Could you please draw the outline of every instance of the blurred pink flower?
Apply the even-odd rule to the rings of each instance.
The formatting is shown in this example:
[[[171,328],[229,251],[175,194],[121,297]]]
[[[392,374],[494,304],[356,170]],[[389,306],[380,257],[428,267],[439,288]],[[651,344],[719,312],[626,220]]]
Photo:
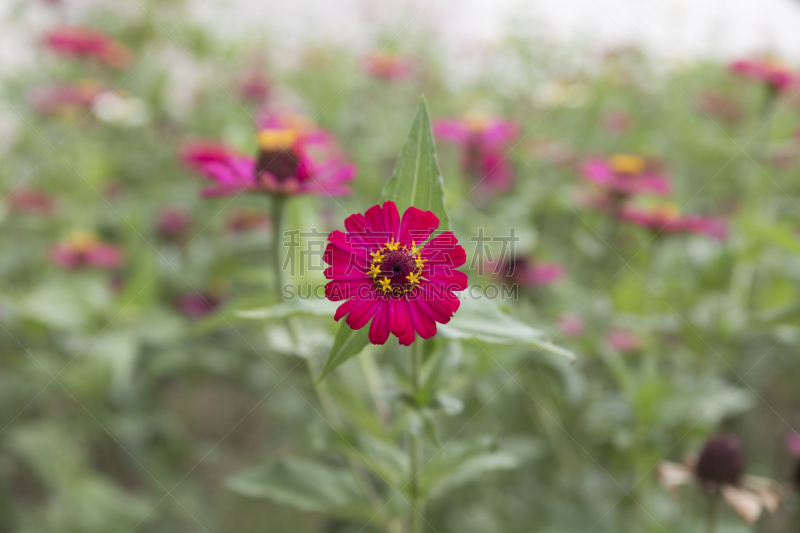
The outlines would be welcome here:
[[[620,219],[640,226],[655,232],[672,233],[689,233],[704,234],[719,240],[726,240],[728,233],[728,223],[722,218],[693,215],[682,215],[676,206],[669,204],[662,204],[646,209],[634,207],[624,207],[620,213]]]
[[[700,93],[696,99],[696,105],[703,113],[713,118],[717,118],[726,121],[735,122],[742,118],[743,114],[743,109],[740,103],[736,99],[721,92],[707,90]]]
[[[258,103],[265,101],[270,94],[272,86],[268,77],[261,71],[253,69],[245,73],[238,83],[238,92],[247,100]]]
[[[191,215],[189,211],[183,208],[175,206],[166,206],[160,210],[157,216],[157,231],[162,238],[169,239],[178,239],[185,236],[191,226]]]
[[[631,122],[629,114],[625,110],[619,109],[610,109],[605,111],[602,117],[602,124],[604,129],[609,133],[616,135],[620,135],[628,131]]]
[[[558,320],[559,330],[569,337],[578,337],[582,335],[585,329],[585,324],[583,320],[579,315],[573,314],[564,314]]]
[[[648,169],[647,163],[642,157],[626,154],[614,154],[607,160],[592,158],[585,162],[582,168],[582,177],[609,193],[624,198],[632,195],[649,193],[659,195],[665,195],[670,193],[672,189],[672,182],[666,177]]]
[[[356,177],[356,165],[342,163],[339,149],[328,132],[314,126],[297,129],[294,116],[269,116],[262,123],[267,125],[258,134],[259,153],[257,160],[243,155],[233,154],[227,155],[221,160],[212,160],[199,165],[200,172],[207,178],[215,182],[215,186],[202,190],[202,196],[209,197],[234,195],[244,192],[252,192],[283,195],[320,194],[331,196],[345,195],[350,193],[349,183]]]
[[[786,436],[786,445],[787,449],[790,453],[796,457],[800,457],[800,432],[792,432]]]
[[[132,53],[128,48],[102,32],[91,28],[67,26],[60,26],[50,31],[46,36],[44,42],[45,46],[57,54],[78,58],[93,58],[109,66],[120,69],[126,68],[131,63]]]
[[[224,164],[236,155],[235,149],[219,141],[206,139],[186,140],[179,149],[178,154],[183,163],[194,170],[200,170],[204,164],[214,162]]]
[[[77,269],[89,267],[106,268],[116,268],[124,262],[125,256],[124,251],[119,247],[101,242],[94,233],[83,231],[72,233],[68,239],[55,245],[51,250],[50,255],[53,262],[68,269]]]
[[[730,68],[733,73],[764,82],[774,91],[780,91],[796,85],[800,84],[800,78],[797,73],[791,71],[789,67],[776,58],[769,56],[764,58],[749,60],[738,60],[731,63]]]
[[[494,274],[501,278],[506,279],[513,283],[517,284],[524,288],[531,288],[550,285],[559,281],[564,277],[565,273],[563,268],[559,263],[553,262],[546,262],[524,258],[515,258],[498,263],[494,262],[487,262],[486,266]]]
[[[407,78],[414,72],[414,63],[412,59],[401,54],[385,51],[377,51],[366,55],[362,58],[363,68],[373,77],[389,81],[399,81]]]
[[[620,353],[630,353],[639,351],[642,347],[642,343],[640,338],[636,333],[615,328],[613,328],[607,332],[606,341],[609,347],[613,350]]]
[[[514,171],[505,154],[512,149],[508,145],[518,137],[520,132],[519,126],[516,122],[483,115],[469,114],[460,119],[438,119],[433,126],[433,131],[438,138],[461,145],[461,171],[487,191],[507,191],[513,186],[515,178]]]
[[[84,80],[82,82],[35,87],[28,92],[28,103],[36,112],[45,115],[55,114],[76,108],[90,110],[97,97],[106,90],[101,83],[95,80]]]
[[[199,320],[211,313],[215,311],[224,300],[223,298],[219,298],[207,293],[199,293],[195,290],[179,295],[177,305],[181,312],[189,319],[193,321]]]
[[[18,188],[8,194],[8,199],[12,210],[21,213],[32,213],[41,216],[46,216],[52,214],[56,206],[56,200],[51,196],[44,192],[31,189]]]

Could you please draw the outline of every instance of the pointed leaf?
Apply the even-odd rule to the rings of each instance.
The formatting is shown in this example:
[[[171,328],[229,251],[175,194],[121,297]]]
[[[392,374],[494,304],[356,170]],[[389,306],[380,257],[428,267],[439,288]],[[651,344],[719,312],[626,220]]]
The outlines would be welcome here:
[[[349,359],[359,354],[369,342],[369,328],[365,327],[358,330],[354,330],[349,327],[344,320],[341,320],[334,342],[323,369],[317,381],[321,381],[337,367]]]
[[[400,155],[396,163],[393,175],[383,191],[382,202],[390,200],[395,202],[401,214],[410,206],[433,212],[440,220],[439,230],[449,229],[449,220],[444,206],[443,179],[438,166],[428,110],[425,98],[421,97],[416,116],[404,144]]]

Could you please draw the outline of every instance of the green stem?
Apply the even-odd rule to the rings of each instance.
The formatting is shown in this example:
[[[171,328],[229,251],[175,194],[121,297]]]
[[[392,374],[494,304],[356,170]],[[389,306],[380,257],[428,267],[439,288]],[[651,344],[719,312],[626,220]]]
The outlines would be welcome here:
[[[420,463],[420,442],[417,429],[409,432],[409,457],[411,478],[409,485],[411,516],[410,521],[411,525],[410,529],[411,533],[422,533],[422,514],[423,510],[421,505],[419,477]],[[411,344],[411,373],[410,378],[411,390],[415,403],[418,401],[418,395],[420,380],[420,371],[422,355],[422,348],[421,339]]]
[[[272,257],[275,280],[275,291],[279,302],[282,297],[283,285],[284,281],[283,276],[283,264],[281,260],[281,251],[283,240],[283,231],[286,202],[286,197],[282,195],[273,195],[272,214]]]
[[[719,492],[714,493],[709,495],[707,503],[706,516],[706,533],[715,533],[716,531],[719,497]]]

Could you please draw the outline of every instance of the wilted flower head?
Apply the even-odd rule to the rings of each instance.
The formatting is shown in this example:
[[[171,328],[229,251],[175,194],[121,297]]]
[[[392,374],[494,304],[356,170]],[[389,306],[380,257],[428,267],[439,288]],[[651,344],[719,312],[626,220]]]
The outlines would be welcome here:
[[[193,321],[199,320],[213,312],[224,302],[224,298],[209,292],[200,292],[192,290],[179,295],[177,302],[178,307],[183,314],[189,319]]]
[[[297,129],[293,120],[270,116],[265,122],[265,127],[257,135],[259,151],[256,159],[234,153],[226,154],[221,151],[200,152],[200,156],[211,160],[198,164],[200,172],[209,179],[215,182],[215,186],[203,190],[202,195],[208,197],[234,195],[243,192],[254,192],[279,195],[322,194],[333,196],[349,194],[350,190],[347,184],[355,178],[356,166],[341,162],[340,151],[328,133],[318,127]],[[192,160],[197,161],[200,157],[195,153]]]
[[[81,27],[61,26],[50,31],[46,36],[44,42],[49,49],[58,54],[82,59],[89,58],[94,59],[109,66],[120,69],[126,68],[130,63],[132,55],[129,49],[109,36],[102,32],[91,28]]]
[[[438,138],[461,145],[461,171],[486,190],[495,191],[506,191],[512,187],[515,178],[513,169],[505,154],[512,149],[508,146],[519,136],[520,128],[516,122],[501,119],[486,115],[468,114],[460,119],[440,119],[433,124],[433,131]]]
[[[68,113],[75,109],[89,111],[97,97],[106,90],[99,81],[88,79],[76,83],[72,83],[44,86],[33,88],[28,94],[28,103],[36,112],[45,115],[50,115],[60,113]]]
[[[671,234],[680,233],[689,233],[704,234],[719,240],[727,239],[728,225],[724,219],[719,218],[694,215],[682,215],[676,205],[667,203],[662,203],[648,208],[633,207],[624,207],[619,214],[620,219],[640,226],[654,232]]]
[[[559,263],[553,262],[540,261],[522,257],[513,257],[515,258],[506,259],[498,263],[487,262],[487,267],[491,269],[493,273],[502,279],[507,280],[524,288],[531,288],[545,286],[555,283],[563,278],[565,273],[563,268]]]
[[[642,341],[637,333],[616,328],[611,328],[606,335],[606,342],[611,349],[617,352],[625,354],[640,351],[642,347]]]
[[[411,58],[398,53],[386,51],[378,51],[365,55],[362,59],[363,66],[367,73],[374,77],[388,81],[398,81],[406,78],[413,73],[414,67],[414,63]]]
[[[56,206],[55,198],[44,192],[31,189],[18,188],[8,194],[8,200],[12,210],[16,212],[25,213],[31,213],[43,216],[51,215]]]
[[[670,194],[673,185],[669,179],[649,169],[647,161],[639,156],[627,154],[614,154],[608,160],[593,158],[585,162],[582,168],[582,177],[600,188],[604,191],[617,197],[624,198],[634,195],[646,193],[660,195]]]
[[[610,109],[605,111],[602,117],[602,124],[604,129],[609,133],[616,135],[620,135],[624,133],[629,129],[631,120],[629,115],[624,109]]]
[[[740,103],[732,97],[720,92],[707,90],[700,93],[696,99],[696,106],[704,113],[711,117],[720,119],[725,121],[734,122],[743,117],[743,109]]]
[[[741,75],[764,82],[769,87],[775,91],[781,91],[800,83],[800,78],[797,73],[793,72],[787,65],[777,58],[772,56],[766,56],[762,58],[751,60],[737,60],[730,65],[731,71],[736,74]]]
[[[771,513],[777,509],[784,495],[780,485],[774,481],[766,478],[747,475],[744,473],[745,459],[738,439],[728,435],[717,435],[708,441],[697,459],[687,459],[683,465],[667,461],[660,463],[658,470],[659,480],[664,487],[674,493],[680,485],[692,484],[709,492],[721,494],[726,502],[749,524],[755,523],[764,509]]]
[[[362,329],[372,319],[368,337],[373,344],[384,344],[392,332],[402,345],[411,345],[417,333],[425,340],[437,333],[436,323],[447,324],[461,304],[454,292],[467,289],[467,275],[455,269],[465,263],[467,255],[452,232],[444,232],[428,240],[439,224],[439,219],[431,212],[409,207],[401,218],[394,202],[389,201],[368,209],[365,214],[355,214],[344,220],[347,233],[332,231],[324,256],[325,262],[330,265],[324,272],[329,281],[324,288],[328,300],[343,302],[334,314],[337,321],[345,317],[349,328]]]
[[[114,268],[119,266],[123,263],[125,256],[124,251],[119,247],[101,242],[94,233],[86,231],[75,231],[66,240],[57,244],[51,249],[50,256],[54,263],[69,269],[76,269],[89,267],[106,268]]]

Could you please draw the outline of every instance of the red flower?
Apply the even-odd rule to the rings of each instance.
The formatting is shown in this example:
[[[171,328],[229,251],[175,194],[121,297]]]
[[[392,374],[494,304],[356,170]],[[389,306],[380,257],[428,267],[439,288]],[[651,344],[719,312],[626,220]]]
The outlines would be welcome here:
[[[64,26],[53,29],[45,38],[45,45],[55,53],[62,55],[80,58],[93,58],[115,68],[122,69],[128,66],[131,60],[131,51],[126,47],[109,36],[97,30],[90,28]]]
[[[730,69],[734,73],[765,82],[773,91],[780,91],[800,83],[800,76],[792,71],[784,64],[775,58],[770,57],[753,60],[737,60],[730,65]]]
[[[72,234],[67,240],[57,244],[51,249],[50,256],[54,263],[69,269],[76,269],[89,267],[106,268],[114,268],[120,266],[124,260],[124,252],[120,247],[102,243],[92,232],[79,231]]]
[[[337,321],[346,316],[346,323],[353,329],[363,329],[372,318],[368,337],[373,344],[384,344],[391,333],[398,337],[400,344],[408,346],[415,340],[415,331],[425,340],[437,334],[436,323],[447,324],[461,303],[454,292],[467,289],[467,275],[454,269],[466,263],[466,255],[453,233],[445,232],[428,240],[439,224],[439,219],[431,212],[411,207],[406,210],[401,220],[395,203],[391,201],[372,207],[363,214],[350,215],[344,222],[347,233],[335,231],[329,235],[329,243],[324,255],[325,262],[332,265],[325,270],[325,277],[331,281],[325,287],[326,297],[332,301],[343,301],[334,315]]]
[[[606,341],[609,347],[616,352],[625,353],[630,353],[640,351],[642,347],[642,342],[639,336],[634,332],[613,328],[606,334]]]
[[[485,189],[497,191],[507,191],[512,187],[515,179],[514,171],[505,154],[512,149],[508,146],[519,134],[520,128],[516,122],[504,120],[489,116],[470,114],[460,119],[440,119],[434,124],[433,130],[438,138],[462,145],[461,164],[462,172]]]
[[[620,219],[640,226],[655,232],[673,233],[689,233],[704,234],[719,240],[727,239],[728,227],[727,222],[721,218],[691,215],[681,215],[675,206],[668,204],[663,204],[647,209],[632,207],[625,207],[620,214]]]
[[[582,177],[596,185],[607,192],[620,196],[625,197],[635,194],[649,193],[661,195],[665,195],[671,192],[672,185],[669,179],[648,169],[646,161],[639,156],[624,154],[614,154],[608,161],[596,158],[588,160],[582,167]]]
[[[52,214],[56,207],[56,200],[51,196],[44,192],[31,189],[26,189],[20,188],[11,192],[8,196],[12,210],[22,213],[23,212],[33,213],[43,217]]]
[[[157,215],[157,223],[156,227],[160,236],[165,239],[179,239],[185,236],[191,227],[192,221],[191,213],[187,210],[176,206],[166,206],[159,211]]]
[[[91,109],[94,102],[105,90],[101,83],[95,80],[87,79],[77,83],[43,86],[32,89],[28,94],[29,105],[37,112],[44,115],[49,115],[73,109]]]
[[[244,192],[293,195],[304,194],[325,194],[331,196],[349,195],[350,190],[347,184],[355,178],[356,166],[342,163],[338,149],[328,133],[316,127],[301,129],[297,128],[288,116],[270,117],[265,121],[266,127],[258,133],[259,154],[257,159],[229,152],[224,148],[201,154],[210,160],[198,164],[199,170],[209,179],[216,182],[215,186],[201,191],[204,197],[235,195]],[[184,154],[184,161],[191,161]],[[199,159],[196,153],[193,160]]]

